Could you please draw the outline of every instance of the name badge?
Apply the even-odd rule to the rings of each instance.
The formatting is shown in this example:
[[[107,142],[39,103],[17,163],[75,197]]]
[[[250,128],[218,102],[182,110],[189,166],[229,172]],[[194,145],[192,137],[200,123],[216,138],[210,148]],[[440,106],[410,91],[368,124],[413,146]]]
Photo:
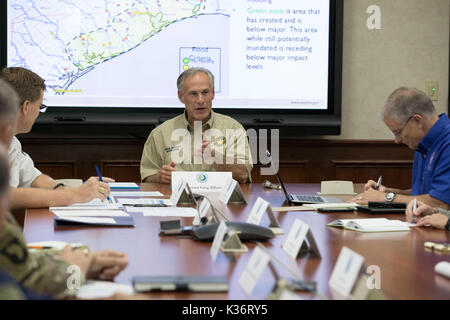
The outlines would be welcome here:
[[[329,281],[329,287],[333,290],[338,294],[343,296],[344,298],[348,298],[350,295],[357,279],[358,278],[364,263],[364,257],[346,247],[343,247],[336,263]]]
[[[180,179],[185,180],[189,185],[192,191],[200,193],[206,193],[221,192],[223,188],[226,181],[232,177],[232,172],[200,172],[178,171],[173,171],[172,174],[172,186],[177,185]]]

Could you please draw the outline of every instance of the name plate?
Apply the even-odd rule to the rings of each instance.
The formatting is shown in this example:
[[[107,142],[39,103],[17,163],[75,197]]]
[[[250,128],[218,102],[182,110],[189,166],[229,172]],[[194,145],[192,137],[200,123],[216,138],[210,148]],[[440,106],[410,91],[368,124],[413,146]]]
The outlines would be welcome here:
[[[227,227],[224,221],[221,221],[217,230],[212,244],[210,250],[210,254],[213,262],[215,262],[225,235],[227,232]]]
[[[270,260],[270,258],[268,254],[264,252],[261,248],[255,247],[253,252],[239,280],[240,285],[247,295],[250,295],[263,272]]]
[[[310,229],[308,225],[302,221],[298,219],[296,219],[293,225],[283,246],[283,250],[290,256],[294,259],[296,259],[300,252],[302,246],[309,246],[309,249],[313,252],[320,258],[320,253],[314,238]],[[309,245],[305,242],[308,241]]]
[[[173,171],[172,174],[172,181],[171,179],[172,186],[176,186],[181,179],[187,182],[193,192],[204,193],[212,193],[216,192],[218,193],[222,192],[224,185],[232,176],[232,172],[199,172],[177,171]]]
[[[355,252],[347,247],[343,247],[337,261],[330,278],[329,283],[330,288],[336,292],[340,296],[346,298],[350,297],[350,295],[355,284],[355,283],[359,276],[364,263],[364,257]]]
[[[222,203],[227,204],[234,203],[247,204],[247,202],[243,194],[242,190],[236,180],[235,180],[231,177],[227,179],[223,189],[219,196],[219,199]]]
[[[198,225],[201,223],[201,219],[206,216],[206,215],[211,207],[211,205],[208,199],[204,198],[198,210],[198,215],[195,216],[193,223],[193,225]]]
[[[274,234],[284,234],[284,232],[281,228],[279,223],[273,212],[271,205],[261,197],[258,197],[253,207],[247,220],[247,223],[250,223],[258,225],[260,224],[263,217],[266,212],[270,220],[270,227]]]

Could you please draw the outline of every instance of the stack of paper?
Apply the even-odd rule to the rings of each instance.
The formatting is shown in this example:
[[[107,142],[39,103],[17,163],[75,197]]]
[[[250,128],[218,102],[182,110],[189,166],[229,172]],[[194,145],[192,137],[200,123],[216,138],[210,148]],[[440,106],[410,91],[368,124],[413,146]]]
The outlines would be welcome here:
[[[196,209],[187,207],[128,207],[128,212],[142,212],[144,216],[170,217],[194,217],[198,215],[198,211]]]
[[[77,225],[82,224],[101,226],[134,226],[134,221],[118,204],[109,202],[103,203],[98,199],[94,199],[93,201],[83,204],[76,204],[64,207],[50,207],[50,211],[52,211],[55,216],[55,222],[60,225]]]
[[[78,203],[66,206],[58,207],[50,207],[51,211],[60,209],[63,210],[74,210],[95,209],[119,209],[123,207],[120,203],[117,203],[113,197],[110,197],[110,198],[104,201],[99,200],[101,199],[96,198],[90,201],[91,202],[82,203]]]
[[[342,227],[342,228],[360,232],[383,232],[406,231],[411,231],[407,223],[397,220],[389,220],[385,218],[374,218],[370,219],[344,219],[336,220],[326,225],[328,226],[335,227]]]
[[[141,188],[136,183],[132,182],[113,182],[108,184],[111,190],[120,189],[127,189],[138,190]]]
[[[110,196],[117,197],[136,197],[155,196],[163,196],[163,194],[161,192],[157,191],[111,191]]]

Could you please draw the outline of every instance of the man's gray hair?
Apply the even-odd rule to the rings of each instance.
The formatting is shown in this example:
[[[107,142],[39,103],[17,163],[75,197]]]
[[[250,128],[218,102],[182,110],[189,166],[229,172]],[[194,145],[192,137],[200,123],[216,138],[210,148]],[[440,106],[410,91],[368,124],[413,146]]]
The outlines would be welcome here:
[[[214,87],[214,75],[208,69],[200,67],[195,67],[186,70],[180,74],[177,80],[177,87],[178,91],[183,92],[183,87],[185,79],[194,75],[200,72],[201,72],[207,75],[209,79],[210,83],[210,88],[213,89]]]
[[[430,118],[437,114],[434,106],[430,98],[422,91],[416,88],[410,87],[400,87],[393,92],[388,98],[385,104],[382,115],[383,119],[390,117],[394,117],[399,122],[405,122],[410,117],[415,114],[419,114],[428,118]]]
[[[0,78],[0,120],[2,124],[7,121],[7,122],[11,121],[11,117],[16,116],[20,106],[19,98],[16,92],[11,85],[4,80]]]

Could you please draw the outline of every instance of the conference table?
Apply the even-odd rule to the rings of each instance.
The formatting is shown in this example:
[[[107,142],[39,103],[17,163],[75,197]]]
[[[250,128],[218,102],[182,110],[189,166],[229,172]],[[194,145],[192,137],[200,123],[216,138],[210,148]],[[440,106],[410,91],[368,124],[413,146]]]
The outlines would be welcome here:
[[[276,259],[273,265],[280,277],[293,279],[291,272],[295,272],[298,279],[317,282],[317,295],[298,291],[299,298],[308,299],[333,299],[328,282],[342,248],[346,247],[363,256],[366,267],[373,266],[379,267],[381,278],[381,289],[386,299],[450,299],[450,280],[435,273],[434,268],[439,261],[450,261],[450,254],[424,248],[424,242],[450,243],[450,232],[428,228],[413,228],[408,232],[363,233],[325,226],[330,222],[337,219],[368,218],[375,216],[359,212],[319,213],[315,211],[274,212],[285,233],[262,243]],[[131,213],[135,222],[135,227],[55,227],[52,213],[47,209],[29,209],[26,213],[24,224],[24,236],[28,242],[55,240],[85,244],[93,251],[109,249],[125,252],[129,258],[129,265],[116,278],[114,282],[131,285],[133,276],[146,276],[217,275],[226,276],[229,281],[229,292],[221,293],[156,292],[147,294],[152,299],[237,299],[265,299],[273,290],[276,280],[270,268],[266,268],[250,295],[246,294],[239,284],[239,279],[256,245],[254,242],[245,242],[249,252],[230,256],[220,251],[214,263],[210,254],[211,242],[201,242],[185,237],[160,235],[160,221],[181,219],[182,225],[192,225],[193,218],[175,218],[147,217],[140,213]],[[258,197],[262,197],[274,207],[289,206],[281,190],[264,188],[259,184],[240,185],[248,204],[224,204],[212,199],[213,205],[220,209],[231,221],[245,221]],[[320,252],[321,259],[312,253],[303,253],[296,259],[292,258],[281,248],[296,218],[309,225]],[[286,184],[290,193],[301,194],[314,194],[321,189],[319,184]],[[144,191],[159,191],[166,196],[170,196],[169,185],[143,183],[140,189]],[[404,214],[377,214],[375,217],[404,220]],[[260,224],[269,227],[269,217],[265,215]]]

